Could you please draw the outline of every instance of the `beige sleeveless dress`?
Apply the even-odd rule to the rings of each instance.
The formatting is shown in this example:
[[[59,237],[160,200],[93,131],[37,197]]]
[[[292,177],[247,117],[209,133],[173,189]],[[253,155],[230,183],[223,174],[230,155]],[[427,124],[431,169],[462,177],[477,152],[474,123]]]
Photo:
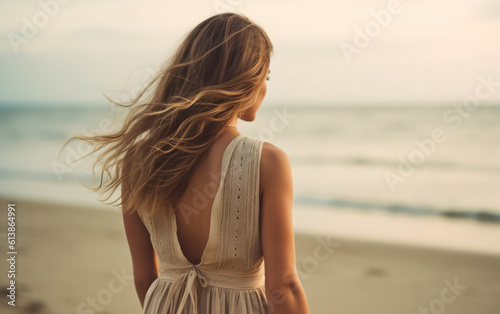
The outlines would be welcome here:
[[[260,158],[264,141],[244,135],[239,135],[232,140],[223,153],[220,184],[213,203],[208,242],[199,264],[194,265],[186,259],[178,242],[175,215],[170,209],[151,217],[141,214],[141,218],[149,231],[152,244],[158,257],[159,265],[159,275],[148,289],[144,303],[144,314],[190,313],[243,314],[247,313],[258,314],[270,313],[265,293],[264,282],[264,262],[259,229],[259,190]]]

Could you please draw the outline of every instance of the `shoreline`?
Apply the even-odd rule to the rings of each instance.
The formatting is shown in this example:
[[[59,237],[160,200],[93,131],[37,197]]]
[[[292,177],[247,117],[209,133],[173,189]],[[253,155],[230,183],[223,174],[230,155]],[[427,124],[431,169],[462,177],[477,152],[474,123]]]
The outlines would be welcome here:
[[[388,213],[375,211],[369,212],[364,210],[346,209],[341,208],[333,210],[327,207],[313,206],[294,208],[294,227],[296,231],[311,234],[329,234],[336,237],[374,243],[383,243],[389,245],[396,245],[427,249],[436,249],[454,252],[483,254],[500,257],[500,247],[497,242],[500,237],[500,224],[467,220],[459,220],[436,216],[414,216],[401,213]],[[309,227],[314,225],[314,231]]]
[[[347,240],[405,246],[428,249],[436,248],[442,250],[491,255],[500,257],[500,247],[495,239],[500,239],[500,225],[496,222],[470,220],[440,216],[413,215],[405,213],[374,211],[343,207],[333,208],[322,205],[294,205],[293,212],[294,232],[312,236],[321,235],[330,235]],[[33,197],[17,197],[18,201],[49,206],[64,206],[79,210],[85,210],[118,212],[120,208],[102,204],[95,198],[95,193],[87,191],[86,195],[80,195],[73,203],[69,200],[37,199]],[[9,200],[0,194],[0,201],[5,202]]]

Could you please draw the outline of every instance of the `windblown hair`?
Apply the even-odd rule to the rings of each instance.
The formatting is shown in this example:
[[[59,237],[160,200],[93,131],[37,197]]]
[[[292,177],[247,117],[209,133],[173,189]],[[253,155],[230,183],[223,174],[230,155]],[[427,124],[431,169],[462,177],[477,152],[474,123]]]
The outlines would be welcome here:
[[[232,13],[222,13],[206,19],[193,29],[182,42],[177,50],[140,94],[127,104],[121,104],[105,97],[116,105],[130,109],[120,130],[104,135],[72,137],[61,150],[73,140],[82,140],[93,147],[89,155],[101,151],[92,167],[94,178],[96,165],[101,165],[100,185],[91,190],[109,193],[104,202],[121,186],[121,196],[111,203],[121,200],[116,206],[122,205],[123,210],[142,211],[152,214],[170,205],[174,208],[178,206],[195,164],[210,147],[235,115],[240,116],[244,111],[253,106],[261,86],[267,78],[273,46],[266,32],[259,26],[243,15]],[[108,179],[104,181],[105,173]]]

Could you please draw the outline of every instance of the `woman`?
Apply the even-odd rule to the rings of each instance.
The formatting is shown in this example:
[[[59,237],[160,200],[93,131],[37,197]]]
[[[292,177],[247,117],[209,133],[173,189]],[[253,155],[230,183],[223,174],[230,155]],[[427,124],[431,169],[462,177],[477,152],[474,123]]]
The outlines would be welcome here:
[[[105,149],[96,161],[102,163],[101,183],[97,189],[112,193],[120,186],[125,230],[131,253],[135,285],[144,313],[309,313],[306,298],[296,270],[292,218],[292,178],[289,158],[281,149],[267,142],[241,134],[237,128],[237,118],[252,122],[266,94],[272,44],[264,30],[243,15],[224,13],[208,18],[190,32],[171,59],[141,94],[128,105],[117,105],[131,107],[141,101],[128,115],[121,131],[106,136],[76,137],[97,146],[94,151]],[[150,89],[149,98],[141,102]],[[103,183],[104,173],[110,178]]]

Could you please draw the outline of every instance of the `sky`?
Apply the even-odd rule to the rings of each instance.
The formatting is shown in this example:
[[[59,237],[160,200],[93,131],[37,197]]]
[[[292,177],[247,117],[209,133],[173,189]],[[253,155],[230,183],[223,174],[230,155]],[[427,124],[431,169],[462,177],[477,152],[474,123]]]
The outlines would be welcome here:
[[[172,53],[185,35],[205,18],[222,11],[241,12],[263,27],[268,33],[275,47],[271,62],[271,79],[265,101],[270,104],[319,105],[448,105],[462,101],[474,93],[481,77],[489,77],[500,83],[500,0],[429,1],[393,0],[312,1],[216,0],[201,1],[77,0],[0,1],[0,104],[23,103],[44,105],[57,104],[68,106],[103,104],[103,93],[123,101],[134,95]],[[500,86],[482,103],[500,106]]]

